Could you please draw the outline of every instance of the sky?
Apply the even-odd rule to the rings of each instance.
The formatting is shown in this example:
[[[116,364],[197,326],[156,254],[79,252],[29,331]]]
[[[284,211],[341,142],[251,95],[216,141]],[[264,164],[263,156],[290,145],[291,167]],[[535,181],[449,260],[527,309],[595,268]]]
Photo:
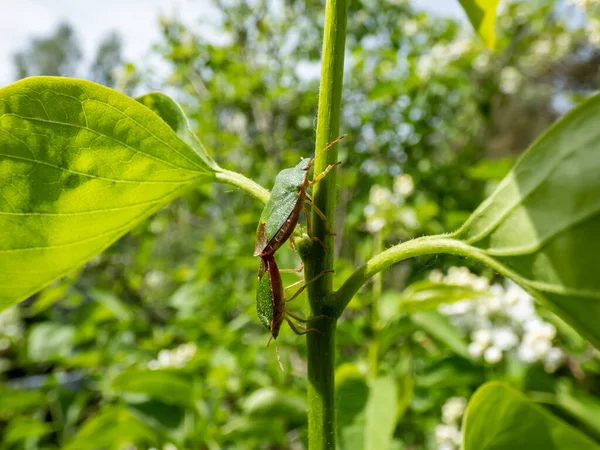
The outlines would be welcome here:
[[[32,37],[42,37],[52,33],[61,21],[68,21],[74,25],[86,57],[91,58],[101,39],[111,31],[117,31],[124,39],[124,56],[126,60],[135,63],[143,60],[153,43],[159,40],[158,16],[162,14],[173,15],[187,19],[192,23],[194,18],[199,17],[210,8],[209,0],[22,0],[0,0],[0,87],[14,81],[15,76],[12,55],[16,52],[25,48]],[[412,0],[415,5],[442,14],[461,15],[457,0]]]

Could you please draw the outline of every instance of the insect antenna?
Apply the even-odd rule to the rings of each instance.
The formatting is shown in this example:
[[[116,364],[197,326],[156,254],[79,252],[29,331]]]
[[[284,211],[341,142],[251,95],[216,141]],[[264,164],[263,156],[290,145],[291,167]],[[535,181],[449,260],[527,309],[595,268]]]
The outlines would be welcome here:
[[[344,134],[336,139],[330,143],[323,149],[319,152],[316,155],[312,160],[313,162],[318,158],[326,151],[342,140],[348,135]],[[311,164],[309,164],[307,168],[307,170],[310,168]]]
[[[279,351],[277,343],[276,345],[275,343],[276,347],[276,352],[277,358],[281,371],[283,372],[285,371],[282,363],[281,360]]]

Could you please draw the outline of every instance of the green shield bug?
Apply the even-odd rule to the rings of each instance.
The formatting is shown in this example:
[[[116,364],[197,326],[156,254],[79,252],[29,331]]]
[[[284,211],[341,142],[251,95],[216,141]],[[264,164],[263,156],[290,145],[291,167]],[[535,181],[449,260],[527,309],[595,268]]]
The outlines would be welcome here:
[[[311,332],[318,333],[319,331],[315,329],[308,329],[301,325],[294,323],[292,319],[305,323],[311,320],[319,318],[329,318],[325,316],[321,316],[305,319],[287,310],[286,303],[295,299],[306,287],[310,283],[316,280],[325,274],[334,271],[326,271],[321,273],[311,280],[300,287],[296,293],[288,299],[285,294],[285,290],[295,286],[295,284],[284,289],[280,272],[277,266],[273,255],[267,255],[264,259],[267,276],[260,277],[256,297],[257,313],[260,321],[271,333],[267,346],[269,345],[272,339],[277,339],[282,323],[286,321],[294,333],[301,335]],[[277,356],[281,369],[284,370],[279,357],[278,349],[276,345]]]
[[[286,241],[292,234],[297,224],[300,214],[303,210],[307,218],[308,233],[310,236],[310,219],[304,206],[305,202],[309,204],[323,220],[326,220],[325,216],[313,203],[306,191],[308,187],[313,185],[326,176],[328,172],[342,162],[330,165],[321,173],[309,180],[309,171],[314,163],[314,159],[303,158],[295,167],[282,170],[277,176],[270,197],[261,214],[257,230],[254,256],[260,256],[266,263],[266,257],[275,253]],[[343,135],[328,145],[321,153],[330,148],[347,135]],[[265,264],[261,262],[260,279],[266,269]]]

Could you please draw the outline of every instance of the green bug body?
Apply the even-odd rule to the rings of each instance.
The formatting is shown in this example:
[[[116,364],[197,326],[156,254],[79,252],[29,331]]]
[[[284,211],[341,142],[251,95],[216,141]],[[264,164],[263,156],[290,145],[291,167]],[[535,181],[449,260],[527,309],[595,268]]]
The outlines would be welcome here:
[[[257,230],[254,256],[263,257],[274,253],[292,234],[296,226],[304,204],[308,182],[308,174],[311,159],[303,159],[300,163],[292,168],[282,170],[277,176],[269,200],[262,211]]]
[[[259,274],[260,279],[266,270],[266,258],[276,252],[291,236],[298,222],[299,216],[304,209],[304,204],[306,200],[312,207],[324,220],[324,215],[307,197],[307,188],[321,179],[340,162],[329,166],[322,173],[314,177],[312,181],[309,180],[309,172],[314,162],[314,159],[303,158],[297,165],[291,168],[282,170],[277,176],[269,199],[262,212],[257,229],[254,256],[260,256],[263,260]],[[344,135],[329,144],[323,151],[327,150],[346,136]],[[310,223],[307,215],[308,234],[310,235]]]
[[[308,332],[316,332],[316,330],[306,330],[305,327],[295,324],[291,319],[301,322],[306,322],[310,319],[305,319],[294,314],[287,310],[286,303],[296,298],[305,288],[310,283],[314,281],[330,271],[326,271],[318,275],[300,288],[289,300],[286,296],[280,272],[274,259],[273,255],[269,255],[264,258],[267,276],[260,278],[257,290],[256,300],[257,312],[260,321],[271,333],[271,339],[277,339],[282,324],[285,320],[289,324],[291,329],[297,334],[304,334]],[[302,327],[303,331],[298,330]]]
[[[260,322],[269,330],[273,339],[277,339],[282,324],[285,319],[290,323],[288,316],[290,314],[286,309],[285,303],[287,301],[280,272],[275,262],[274,256],[270,255],[265,258],[267,276],[260,279],[257,291],[257,311]],[[291,327],[296,332],[298,331],[292,323]]]

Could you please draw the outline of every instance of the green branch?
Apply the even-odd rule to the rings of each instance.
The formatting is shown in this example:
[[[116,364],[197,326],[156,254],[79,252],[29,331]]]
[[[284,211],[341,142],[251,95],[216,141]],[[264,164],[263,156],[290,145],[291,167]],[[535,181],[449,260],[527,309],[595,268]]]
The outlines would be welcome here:
[[[354,272],[337,291],[325,300],[325,306],[335,317],[339,317],[358,290],[374,275],[394,264],[416,256],[445,253],[468,257],[479,261],[489,266],[498,272],[524,285],[526,282],[517,274],[513,272],[488,255],[482,250],[471,246],[453,238],[452,235],[437,235],[435,236],[427,236],[411,240],[392,247],[372,258]]]
[[[243,175],[236,172],[221,169],[215,173],[216,180],[235,186],[248,193],[263,203],[267,202],[270,195],[269,191]]]

